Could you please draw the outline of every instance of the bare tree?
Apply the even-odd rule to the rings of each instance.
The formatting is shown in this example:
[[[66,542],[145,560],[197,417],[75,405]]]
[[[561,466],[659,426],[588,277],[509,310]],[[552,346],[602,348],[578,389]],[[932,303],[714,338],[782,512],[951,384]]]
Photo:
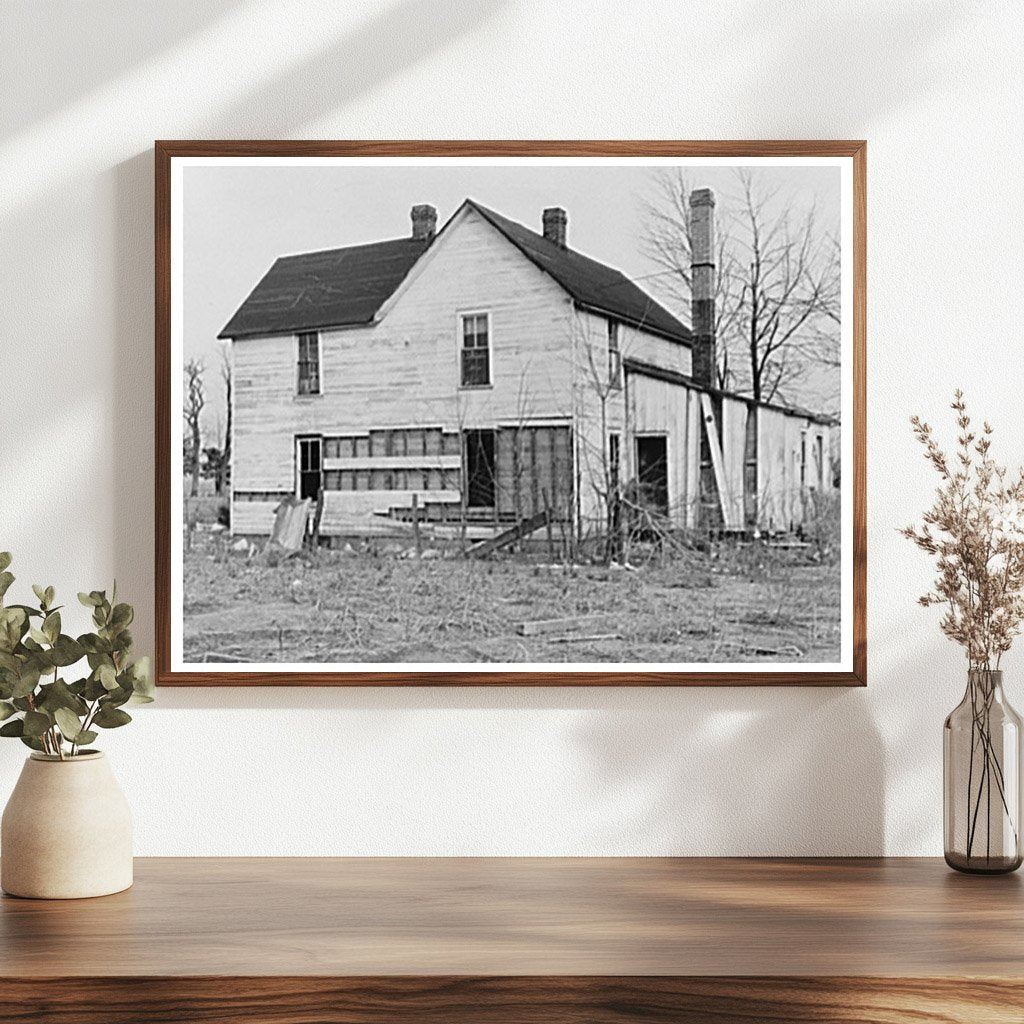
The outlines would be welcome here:
[[[791,398],[794,387],[815,367],[837,367],[839,358],[840,287],[840,248],[837,236],[821,229],[813,205],[800,216],[793,201],[753,171],[737,170],[738,193],[719,197],[719,238],[716,267],[716,332],[719,343],[718,384],[763,401]],[[645,204],[645,252],[666,271],[666,285],[680,301],[689,302],[691,249],[689,183],[680,172],[656,178],[654,197]]]
[[[692,227],[689,197],[695,186],[682,170],[660,172],[656,175],[653,197],[642,201],[645,223],[643,251],[665,270],[661,289],[673,297],[677,306],[688,309],[691,300]],[[735,305],[729,300],[732,292],[729,227],[719,219],[716,236],[717,240],[715,290],[715,332],[719,339],[731,334]],[[718,386],[724,389],[734,389],[738,386],[731,365],[731,353],[725,345],[719,345],[717,370]]]
[[[216,491],[218,495],[222,494],[226,484],[230,486],[230,476],[232,445],[233,421],[232,396],[233,380],[229,350],[225,350],[222,356],[221,367],[221,378],[225,389],[226,411],[226,426],[224,440],[222,448],[222,456],[216,481]]]
[[[183,409],[186,432],[188,469],[191,475],[191,497],[198,495],[202,453],[201,414],[205,404],[205,395],[203,379],[204,366],[200,360],[191,359],[184,365],[185,388],[186,394]]]

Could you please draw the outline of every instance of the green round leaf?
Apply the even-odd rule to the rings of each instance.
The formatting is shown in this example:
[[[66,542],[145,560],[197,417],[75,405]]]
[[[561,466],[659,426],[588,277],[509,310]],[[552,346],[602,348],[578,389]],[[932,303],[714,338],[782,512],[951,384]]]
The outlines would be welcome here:
[[[82,731],[82,722],[76,714],[67,708],[61,707],[54,710],[54,716],[56,723],[64,737],[73,742],[78,742],[79,735]]]
[[[116,728],[127,724],[132,721],[131,716],[120,708],[104,705],[100,709],[95,716],[92,723],[101,728],[108,729]]]
[[[46,733],[51,726],[51,720],[48,714],[36,711],[30,711],[25,714],[24,723],[24,735],[31,737],[39,737]]]

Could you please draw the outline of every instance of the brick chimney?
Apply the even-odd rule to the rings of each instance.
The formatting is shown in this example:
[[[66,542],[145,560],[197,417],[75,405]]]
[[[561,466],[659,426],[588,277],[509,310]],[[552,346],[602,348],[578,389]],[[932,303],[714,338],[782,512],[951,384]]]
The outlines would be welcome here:
[[[544,237],[562,248],[566,248],[567,224],[567,214],[564,208],[557,207],[543,209],[542,221]]]
[[[707,387],[717,387],[717,363],[715,321],[715,261],[714,218],[715,197],[711,189],[694,189],[689,198],[691,221],[691,316],[694,341],[692,353],[692,376],[697,383]]]
[[[411,208],[412,232],[412,238],[429,241],[435,236],[437,223],[437,210],[433,205],[416,205]]]

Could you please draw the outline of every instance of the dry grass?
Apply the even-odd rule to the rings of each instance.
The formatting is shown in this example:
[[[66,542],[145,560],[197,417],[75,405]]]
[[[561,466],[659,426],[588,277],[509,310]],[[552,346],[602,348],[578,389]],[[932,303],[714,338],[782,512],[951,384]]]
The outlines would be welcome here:
[[[453,663],[536,662],[672,663],[729,661],[759,663],[838,660],[840,638],[840,583],[838,566],[807,563],[804,553],[780,553],[762,547],[705,553],[672,560],[653,558],[635,571],[600,567],[550,567],[513,559],[479,562],[455,558],[431,561],[325,551],[271,568],[262,560],[228,552],[226,538],[200,534],[201,540],[185,558],[184,649],[188,661]],[[519,622],[587,615],[605,616],[614,624],[611,638],[567,641],[550,636],[518,636]]]

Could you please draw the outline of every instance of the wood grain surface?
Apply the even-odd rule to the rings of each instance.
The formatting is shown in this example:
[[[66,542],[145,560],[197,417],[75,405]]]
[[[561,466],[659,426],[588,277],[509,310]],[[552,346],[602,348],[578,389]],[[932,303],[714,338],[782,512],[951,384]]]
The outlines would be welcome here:
[[[866,223],[866,141],[860,140],[162,140],[155,142],[155,463],[156,546],[155,557],[157,647],[155,661],[158,685],[195,686],[510,686],[734,686],[738,685],[823,686],[866,686]],[[850,157],[853,165],[852,324],[853,417],[850,432],[853,442],[852,617],[852,671],[814,672],[764,672],[764,667],[725,672],[646,672],[616,671],[484,672],[469,670],[447,673],[350,671],[346,672],[172,672],[171,667],[170,399],[171,363],[171,159],[190,156],[233,157],[337,157],[354,156],[457,157],[461,156],[630,157]]]
[[[952,979],[772,978],[580,977],[524,976],[495,978],[194,978],[132,978],[41,980],[3,980],[0,984],[0,1013],[5,1024],[176,1024],[202,1021],[211,1024],[464,1024],[720,1024],[1021,1024],[1024,1002],[1020,984],[1006,980]]]
[[[1024,893],[1019,874],[982,878],[954,873],[936,859],[798,860],[794,859],[472,858],[258,858],[162,859],[137,859],[135,887],[115,896],[83,901],[32,901],[5,897],[0,903],[0,950],[7,973],[33,977],[74,975],[461,976],[551,975],[1024,977]]]
[[[95,900],[48,902],[4,898],[0,904],[0,1020],[112,1024],[194,1020],[254,1024],[401,1021],[490,1024],[532,1021],[597,1024],[638,1020],[729,1024],[789,1021],[864,1024],[1024,1021],[1024,894],[1020,876],[960,876],[933,859],[312,859],[139,859],[134,889]]]

